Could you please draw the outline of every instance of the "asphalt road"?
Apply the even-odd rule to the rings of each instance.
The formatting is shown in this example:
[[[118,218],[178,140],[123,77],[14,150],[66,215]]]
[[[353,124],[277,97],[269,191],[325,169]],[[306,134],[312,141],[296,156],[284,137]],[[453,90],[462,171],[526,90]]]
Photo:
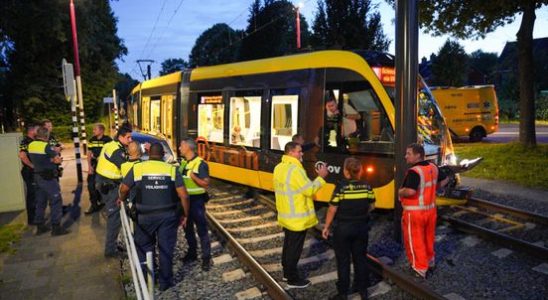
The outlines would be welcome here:
[[[494,143],[505,143],[514,142],[519,140],[519,124],[500,124],[498,131],[494,133],[489,135],[483,139],[483,142]],[[537,144],[548,144],[548,125],[536,125],[536,130]],[[456,142],[468,142],[468,139],[461,139]]]

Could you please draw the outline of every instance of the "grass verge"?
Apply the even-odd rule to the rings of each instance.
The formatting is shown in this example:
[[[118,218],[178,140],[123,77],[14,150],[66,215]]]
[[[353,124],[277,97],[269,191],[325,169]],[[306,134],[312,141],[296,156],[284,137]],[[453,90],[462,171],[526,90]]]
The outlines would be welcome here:
[[[5,225],[0,225],[0,253],[8,253],[10,254],[15,253],[16,249],[13,247],[14,243],[15,243],[21,239],[21,236],[25,226],[24,224],[9,224]]]
[[[476,143],[474,144],[465,143],[461,144],[455,144],[455,151],[459,159],[467,158],[484,157],[483,161],[471,171],[465,173],[464,175],[470,177],[490,179],[505,180],[513,182],[523,186],[548,189],[548,172],[546,172],[548,165],[548,145],[538,145],[534,148],[527,148],[517,143],[503,144],[498,144]]]

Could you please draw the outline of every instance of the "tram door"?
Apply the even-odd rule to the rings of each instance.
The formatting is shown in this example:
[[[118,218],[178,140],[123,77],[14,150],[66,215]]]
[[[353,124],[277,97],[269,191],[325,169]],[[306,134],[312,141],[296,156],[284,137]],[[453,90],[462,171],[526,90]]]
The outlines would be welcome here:
[[[166,138],[171,145],[173,149],[177,148],[175,144],[176,142],[174,138],[173,125],[173,109],[174,95],[161,95],[161,132]]]

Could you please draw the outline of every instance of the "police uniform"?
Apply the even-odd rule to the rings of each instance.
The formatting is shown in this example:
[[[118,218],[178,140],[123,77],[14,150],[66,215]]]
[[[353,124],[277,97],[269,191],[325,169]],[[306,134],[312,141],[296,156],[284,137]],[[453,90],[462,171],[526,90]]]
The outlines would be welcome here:
[[[52,235],[58,235],[66,232],[60,226],[62,215],[62,200],[59,182],[58,181],[58,166],[52,162],[52,158],[56,157],[58,154],[48,142],[36,140],[29,144],[28,149],[30,159],[34,166],[34,178],[36,186],[36,209],[34,222],[39,226],[38,234],[45,232],[43,228],[45,221],[45,211],[49,197],[50,203],[52,231]]]
[[[337,206],[337,211],[334,220],[336,223],[333,233],[333,242],[337,263],[337,270],[338,276],[337,287],[339,295],[346,295],[349,293],[350,279],[350,263],[353,262],[354,268],[354,276],[353,287],[362,295],[367,295],[368,279],[368,273],[366,265],[366,256],[368,241],[368,236],[369,208],[375,200],[374,194],[370,186],[365,181],[351,180],[342,180],[337,186],[330,205]]]
[[[105,244],[105,256],[115,256],[117,252],[116,243],[120,229],[121,223],[119,212],[119,208],[116,202],[118,195],[118,188],[122,179],[121,166],[127,159],[126,149],[118,140],[114,140],[104,145],[99,156],[96,171],[97,175],[96,180],[96,188],[100,191],[101,197],[105,202],[107,211],[107,228]]]
[[[203,265],[205,269],[209,269],[209,262],[211,257],[210,240],[208,234],[207,223],[205,213],[205,204],[208,199],[207,191],[194,182],[190,177],[190,173],[194,173],[199,179],[204,179],[209,177],[209,169],[207,163],[200,157],[196,155],[191,160],[182,160],[179,169],[189,196],[190,207],[187,219],[187,225],[185,229],[185,237],[189,246],[185,259],[187,261],[196,259],[197,255],[197,243],[194,228],[194,224],[196,224],[197,230],[201,245]]]
[[[160,290],[164,290],[173,285],[173,263],[173,253],[177,238],[177,231],[181,214],[180,202],[175,189],[184,186],[183,181],[175,166],[169,164],[159,160],[149,160],[142,162],[135,163],[123,180],[123,184],[135,190],[135,201],[137,216],[134,237],[140,262],[145,266],[146,258],[146,252],[152,251],[154,253],[156,243],[158,243],[159,251],[159,276]]]
[[[27,224],[31,225],[34,224],[35,214],[35,208],[36,204],[35,199],[35,192],[34,169],[23,163],[23,166],[21,170],[21,174],[26,186],[26,198],[27,220]],[[28,149],[29,144],[34,140],[28,136],[26,136],[20,141],[19,150],[21,152],[25,152],[30,161]]]
[[[103,145],[113,140],[109,136],[103,135],[100,139],[94,136],[90,139],[88,145],[88,150],[94,155],[91,159],[91,167],[95,170],[97,166],[97,159],[100,155]],[[96,171],[92,174],[88,173],[87,180],[88,191],[90,196],[89,200],[93,208],[97,208],[101,206],[101,196],[99,192],[95,187],[96,177]]]
[[[288,279],[288,284],[297,283],[302,280],[299,276],[297,266],[303,247],[307,229],[315,226],[318,222],[315,212],[313,200],[313,195],[325,184],[325,180],[318,176],[314,181],[310,181],[300,161],[291,156],[283,155],[282,160],[274,169],[273,178],[276,202],[276,206],[278,213],[278,223],[284,230],[284,241],[282,255],[283,276]]]
[[[405,249],[409,261],[413,269],[423,276],[425,275],[429,267],[434,265],[435,259],[434,247],[435,231],[437,212],[435,204],[437,183],[445,179],[447,176],[438,170],[437,166],[427,161],[421,161],[412,166],[407,172],[402,187],[412,189],[416,191],[415,195],[411,197],[400,197],[403,210],[402,217],[402,230]]]

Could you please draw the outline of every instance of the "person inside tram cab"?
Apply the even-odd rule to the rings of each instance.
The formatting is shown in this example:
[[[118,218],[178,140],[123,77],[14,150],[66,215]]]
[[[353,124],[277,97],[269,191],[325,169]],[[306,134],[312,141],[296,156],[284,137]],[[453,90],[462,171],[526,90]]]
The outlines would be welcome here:
[[[233,131],[231,134],[231,139],[233,144],[243,143],[245,142],[245,138],[244,137],[241,133],[241,127],[237,125],[233,127]]]
[[[356,121],[361,119],[360,115],[349,103],[348,99],[348,95],[344,94],[343,97],[345,99],[343,102],[343,111],[342,115],[343,129],[343,137],[349,137],[353,135],[357,132],[357,126]],[[341,115],[338,105],[337,101],[331,93],[325,104],[326,110],[326,114],[328,122],[339,122]]]

